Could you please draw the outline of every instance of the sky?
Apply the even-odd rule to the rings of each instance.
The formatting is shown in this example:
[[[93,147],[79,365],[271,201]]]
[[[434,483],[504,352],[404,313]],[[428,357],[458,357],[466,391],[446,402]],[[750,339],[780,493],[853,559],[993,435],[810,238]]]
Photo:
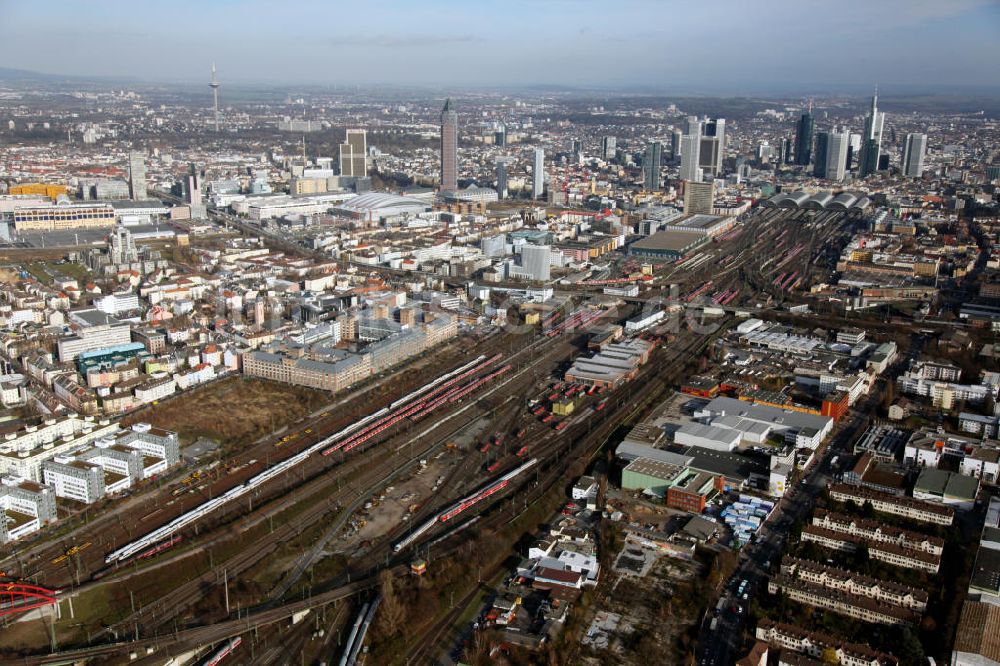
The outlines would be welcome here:
[[[0,66],[55,74],[127,78],[153,82],[206,82],[214,60],[222,83],[259,83],[507,87],[542,85],[611,88],[683,89],[709,92],[803,86],[812,88],[917,86],[932,89],[937,85],[1000,87],[1000,0],[585,0],[291,0],[45,0],[0,0]]]

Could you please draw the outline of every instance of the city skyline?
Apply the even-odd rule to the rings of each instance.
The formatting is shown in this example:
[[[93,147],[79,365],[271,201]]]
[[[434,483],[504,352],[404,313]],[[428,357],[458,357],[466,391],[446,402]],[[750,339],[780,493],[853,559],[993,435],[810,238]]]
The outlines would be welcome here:
[[[532,86],[547,85],[659,89],[750,90],[781,87],[868,88],[877,81],[887,87],[1000,86],[1000,75],[992,64],[1000,60],[1000,5],[986,0],[963,0],[949,3],[886,1],[870,6],[854,0],[829,8],[773,0],[750,7],[724,1],[726,19],[712,60],[696,57],[709,25],[719,27],[712,15],[722,9],[718,3],[704,8],[638,0],[617,3],[612,11],[597,2],[573,3],[573,13],[565,0],[552,0],[496,15],[484,8],[446,0],[414,7],[398,1],[351,15],[351,38],[326,28],[344,19],[343,6],[312,4],[310,22],[298,21],[298,13],[260,18],[256,2],[227,2],[196,6],[199,19],[179,34],[170,24],[189,2],[149,8],[139,21],[119,1],[94,2],[84,7],[58,1],[44,16],[12,2],[0,2],[0,56],[6,67],[63,76],[106,77],[161,82],[204,81],[206,64],[217,61],[223,84],[278,82],[290,84],[353,85],[363,84]],[[760,42],[762,31],[773,28],[776,15],[788,30],[810,30],[809,49]],[[911,42],[949,43],[949,59],[938,58],[934,48],[899,51],[898,38],[903,32]],[[350,62],[352,66],[331,69],[306,66],[321,60]],[[632,55],[640,43],[655,56],[636,61]],[[172,47],[168,59],[155,47],[158,42]]]

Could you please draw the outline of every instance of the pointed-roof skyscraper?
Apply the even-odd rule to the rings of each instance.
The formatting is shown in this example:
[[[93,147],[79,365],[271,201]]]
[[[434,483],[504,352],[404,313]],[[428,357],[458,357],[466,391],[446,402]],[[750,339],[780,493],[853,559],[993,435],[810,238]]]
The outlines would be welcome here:
[[[441,191],[457,190],[457,161],[458,125],[457,112],[453,109],[449,97],[446,101],[441,113]]]
[[[865,121],[865,127],[859,159],[859,176],[863,178],[878,171],[881,152],[881,141],[884,124],[884,113],[878,111],[878,90],[876,86],[872,99],[870,112]]]

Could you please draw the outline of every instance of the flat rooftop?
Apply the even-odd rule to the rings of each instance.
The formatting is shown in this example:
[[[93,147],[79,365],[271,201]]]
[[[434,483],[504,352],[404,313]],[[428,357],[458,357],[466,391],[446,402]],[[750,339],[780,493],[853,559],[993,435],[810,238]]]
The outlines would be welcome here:
[[[655,233],[632,244],[631,248],[640,250],[667,251],[682,252],[707,240],[700,236],[693,237],[691,233],[682,231],[671,231],[667,230]]]

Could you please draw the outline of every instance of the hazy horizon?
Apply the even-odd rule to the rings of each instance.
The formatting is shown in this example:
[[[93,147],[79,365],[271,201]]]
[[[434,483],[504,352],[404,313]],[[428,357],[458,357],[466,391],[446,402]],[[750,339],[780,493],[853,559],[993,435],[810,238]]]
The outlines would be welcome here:
[[[860,93],[879,83],[884,90],[962,89],[981,90],[1000,88],[1000,4],[994,0],[885,0],[868,4],[860,0],[845,0],[833,6],[818,2],[777,0],[743,3],[727,0],[701,5],[651,0],[620,0],[611,8],[596,0],[512,0],[498,8],[451,0],[417,3],[393,0],[376,4],[302,1],[294,5],[275,5],[261,0],[140,4],[109,0],[80,3],[52,0],[42,13],[32,4],[0,0],[0,61],[6,67],[56,75],[178,84],[207,82],[214,61],[223,85],[382,85],[410,87],[504,88],[557,86],[621,90],[731,92],[825,90]]]

